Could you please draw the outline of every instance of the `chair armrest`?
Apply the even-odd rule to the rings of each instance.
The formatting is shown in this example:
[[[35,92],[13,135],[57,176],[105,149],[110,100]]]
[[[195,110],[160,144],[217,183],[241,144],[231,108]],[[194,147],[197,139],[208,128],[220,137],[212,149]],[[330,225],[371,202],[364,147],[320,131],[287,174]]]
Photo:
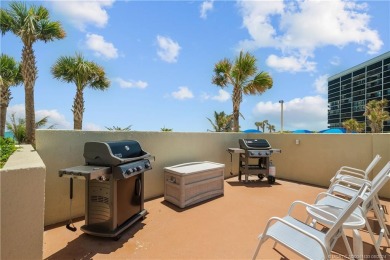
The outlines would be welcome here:
[[[328,197],[332,197],[333,199],[341,201],[347,203],[349,202],[349,200],[342,198],[333,194],[331,194],[326,192],[322,192],[318,194],[314,203],[315,206],[322,198]],[[358,207],[363,217],[365,214],[360,204]]]
[[[358,177],[356,178],[361,178],[365,179],[367,178],[365,172],[357,172],[345,169],[341,169],[336,172],[336,176],[340,176],[338,175],[345,176],[343,175]]]
[[[339,171],[344,170],[348,170],[362,173],[363,175],[365,172],[365,170],[360,169],[347,166],[342,166],[339,170]]]
[[[328,196],[341,201],[346,202],[347,202],[348,204],[349,200],[347,200],[332,194],[327,192],[322,192],[318,194],[315,200],[314,204],[317,204],[318,201],[323,198]]]
[[[293,210],[294,210],[296,205],[300,204],[301,205],[306,206],[306,208],[309,208],[315,211],[315,212],[319,212],[324,215],[321,215],[322,219],[324,217],[331,221],[334,221],[338,218],[335,215],[317,207],[314,205],[312,205],[302,201],[294,201],[290,207],[289,212],[288,210],[288,214],[290,217]],[[321,217],[318,215],[317,213],[318,217]],[[329,219],[330,218],[332,219]]]
[[[354,188],[359,189],[364,185],[362,184],[366,184],[370,189],[372,182],[368,180],[357,179],[358,181],[359,182],[354,182],[352,181],[354,178],[352,176],[348,178],[351,178],[352,180],[349,180],[339,179],[334,182],[329,188],[328,190],[331,190],[333,186],[337,185],[342,186],[343,186],[351,188],[356,187]]]

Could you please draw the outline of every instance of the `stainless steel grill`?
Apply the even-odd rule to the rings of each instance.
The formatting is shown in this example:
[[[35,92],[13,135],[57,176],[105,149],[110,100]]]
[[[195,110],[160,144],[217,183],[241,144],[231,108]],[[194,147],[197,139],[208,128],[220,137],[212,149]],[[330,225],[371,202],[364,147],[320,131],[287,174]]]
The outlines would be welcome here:
[[[269,143],[266,139],[239,139],[239,149],[235,148],[229,148],[228,151],[231,155],[231,157],[233,153],[239,153],[239,169],[238,178],[240,182],[243,174],[245,177],[245,182],[247,182],[250,175],[257,175],[260,180],[267,176],[269,185],[275,183],[275,176],[270,175],[270,168],[272,165],[270,160],[270,156],[274,153],[281,153],[281,149],[273,149]]]
[[[124,141],[108,142],[87,142],[84,146],[84,151],[85,165],[77,166],[59,170],[59,176],[70,178],[71,193],[70,200],[73,196],[73,179],[85,179],[85,224],[80,228],[86,233],[92,235],[119,239],[121,233],[131,226],[137,221],[145,216],[147,212],[144,208],[144,172],[152,168],[149,160],[152,156],[143,150],[137,141],[129,140]]]

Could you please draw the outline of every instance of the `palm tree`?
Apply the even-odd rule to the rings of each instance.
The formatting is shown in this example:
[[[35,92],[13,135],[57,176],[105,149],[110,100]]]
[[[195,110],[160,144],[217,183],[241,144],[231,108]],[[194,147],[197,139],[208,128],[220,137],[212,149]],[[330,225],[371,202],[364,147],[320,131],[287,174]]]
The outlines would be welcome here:
[[[165,125],[162,129],[161,127],[161,131],[164,132],[171,132],[174,130],[170,128],[166,128]]]
[[[214,75],[212,79],[212,83],[223,88],[228,86],[229,84],[233,86],[233,93],[232,97],[233,107],[233,131],[238,132],[239,130],[239,125],[240,105],[242,101],[242,94],[249,95],[261,94],[273,86],[273,81],[269,74],[265,72],[257,73],[256,58],[248,53],[243,54],[242,50],[239,55],[233,63],[225,58],[214,65]]]
[[[258,132],[260,129],[261,127],[263,134],[264,132],[264,128],[265,130],[266,125],[268,125],[268,120],[265,120],[261,122],[255,122],[255,127],[256,125]]]
[[[70,56],[63,56],[59,58],[51,68],[51,72],[55,78],[68,83],[73,82],[76,86],[76,93],[72,109],[74,120],[74,129],[82,130],[83,113],[85,109],[84,106],[84,101],[83,92],[86,87],[99,90],[105,90],[111,85],[105,74],[104,68],[93,62],[88,61],[80,54],[76,54],[74,57]]]
[[[133,125],[129,125],[129,126],[123,128],[121,127],[116,126],[110,127],[105,127],[107,130],[112,131],[131,131],[131,126]]]
[[[264,121],[260,122],[260,126],[262,129],[263,134],[265,132],[265,128],[268,124],[268,120],[262,120]]]
[[[388,100],[384,99],[382,100],[372,100],[366,104],[364,116],[366,116],[370,126],[372,134],[373,133],[381,133],[383,128],[383,122],[388,120],[390,119],[389,112],[384,109],[387,105],[388,104]]]
[[[35,145],[35,119],[34,96],[34,89],[37,73],[36,61],[33,46],[34,43],[39,40],[46,42],[64,38],[66,34],[59,21],[51,22],[48,10],[42,6],[37,7],[33,5],[28,8],[25,3],[17,2],[9,2],[9,10],[1,8],[0,11],[0,27],[3,35],[7,32],[11,32],[22,39],[23,45],[21,67],[21,72],[23,79],[25,91],[25,103],[26,125],[27,143]]]
[[[259,131],[261,126],[261,122],[255,122],[255,126],[256,126],[258,131]]]
[[[12,113],[10,117],[10,122],[6,122],[7,129],[11,131],[14,137],[19,144],[24,143],[26,143],[27,139],[26,132],[26,123],[25,119],[21,118],[16,119],[15,114],[16,113]],[[39,128],[44,126],[47,124],[48,120],[48,115],[35,123],[35,128]],[[52,129],[56,125],[52,125],[48,127],[48,129]]]
[[[353,118],[346,120],[342,123],[342,125],[346,130],[347,133],[357,132],[358,133],[363,132],[365,126],[364,123],[359,122],[355,119],[351,119]]]
[[[6,120],[7,109],[9,105],[11,98],[12,100],[10,87],[19,85],[22,81],[21,73],[19,64],[14,60],[14,58],[4,54],[1,54],[0,59],[0,137],[4,137]]]
[[[223,111],[219,113],[215,111],[214,112],[214,122],[209,118],[207,118],[212,125],[215,132],[229,132],[231,129],[232,115],[228,115]]]
[[[275,126],[267,123],[267,128],[269,131],[269,133],[275,132]]]

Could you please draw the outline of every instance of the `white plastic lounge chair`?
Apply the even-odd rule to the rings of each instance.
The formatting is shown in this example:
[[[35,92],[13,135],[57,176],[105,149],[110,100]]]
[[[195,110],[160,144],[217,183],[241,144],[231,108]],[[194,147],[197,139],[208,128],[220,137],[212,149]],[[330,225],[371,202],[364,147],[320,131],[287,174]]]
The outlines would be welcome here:
[[[336,173],[334,177],[330,180],[331,182],[330,188],[336,183],[343,180],[345,185],[351,185],[347,183],[358,184],[359,188],[365,180],[369,180],[369,174],[372,170],[377,164],[381,158],[379,154],[374,157],[374,158],[365,170],[354,168],[347,166],[342,166]],[[378,203],[382,216],[382,217],[386,223],[387,219],[383,209],[379,202],[379,198],[376,194],[375,199]]]
[[[337,193],[343,195],[347,197],[351,197],[351,194],[353,194],[353,190],[352,192],[351,189],[342,188],[345,187],[349,187],[353,189],[359,189],[364,181],[365,182],[366,182],[373,186],[374,181],[378,182],[386,173],[382,171],[378,173],[372,181],[360,179],[359,177],[348,176],[348,178],[341,178],[333,183],[328,189],[328,193],[337,194]],[[375,198],[374,202],[376,202],[378,206],[381,218],[383,219],[383,223],[387,221],[385,212],[381,204],[379,199],[378,194],[375,194]],[[387,233],[389,234],[388,230]]]
[[[256,259],[262,244],[270,238],[275,241],[274,248],[278,242],[306,259],[331,259],[331,251],[337,240],[343,233],[343,224],[353,213],[353,212],[363,200],[363,196],[365,193],[368,185],[364,183],[361,189],[347,204],[338,216],[329,213],[306,203],[298,201],[293,203],[290,208],[287,216],[283,218],[273,217],[268,221],[264,232],[259,237],[259,242],[252,259]],[[290,215],[297,204],[300,204],[318,211],[334,220],[334,224],[330,226],[326,233],[316,229],[308,224],[303,223]]]
[[[380,155],[376,155],[369,165],[367,167],[365,170],[355,168],[347,166],[343,166],[337,171],[335,175],[330,181],[331,181],[331,185],[336,181],[340,179],[346,180],[350,180],[351,178],[349,177],[353,177],[353,181],[356,181],[361,184],[363,180],[369,180],[368,176],[369,174],[379,161],[382,157]],[[360,179],[355,179],[358,178]]]
[[[371,184],[371,186],[363,196],[363,202],[361,206],[353,212],[356,214],[359,214],[365,218],[367,231],[368,231],[372,240],[374,246],[380,258],[383,259],[380,249],[381,242],[384,237],[389,247],[390,246],[389,233],[387,229],[386,225],[381,212],[378,206],[378,202],[376,201],[377,195],[380,190],[390,179],[390,162],[388,162],[380,172],[375,177],[371,183],[368,181],[363,185]],[[331,188],[329,193],[324,192],[319,194],[315,202],[315,205],[330,205],[336,207],[343,208],[349,206],[349,201],[334,195],[332,192],[345,195],[347,197],[355,197],[360,190],[355,190],[352,186],[350,187],[343,185],[339,184],[336,182]],[[367,213],[371,210],[373,210],[377,219],[381,229],[377,241],[375,238],[370,225],[367,219]]]

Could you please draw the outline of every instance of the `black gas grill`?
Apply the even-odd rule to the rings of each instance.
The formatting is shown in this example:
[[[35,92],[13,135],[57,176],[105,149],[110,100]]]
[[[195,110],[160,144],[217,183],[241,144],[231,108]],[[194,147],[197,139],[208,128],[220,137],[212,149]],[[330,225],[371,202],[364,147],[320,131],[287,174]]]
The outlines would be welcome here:
[[[249,175],[257,175],[260,180],[267,176],[268,183],[273,184],[275,181],[275,172],[271,173],[271,170],[276,171],[270,160],[270,156],[274,153],[279,153],[282,151],[279,149],[272,149],[270,143],[265,139],[239,139],[239,149],[235,148],[229,148],[228,151],[232,156],[232,153],[239,153],[239,170],[238,177],[240,182],[242,175],[245,175],[245,180],[247,183]]]
[[[152,156],[143,150],[137,141],[129,140],[124,141],[106,142],[87,142],[84,146],[84,151],[85,165],[62,169],[58,172],[60,177],[69,177],[71,189],[70,192],[70,200],[73,196],[73,179],[86,179],[85,192],[85,225],[81,227],[84,232],[91,235],[106,237],[112,237],[117,240],[123,231],[145,216],[147,212],[144,208],[144,172],[152,168],[149,160]]]

